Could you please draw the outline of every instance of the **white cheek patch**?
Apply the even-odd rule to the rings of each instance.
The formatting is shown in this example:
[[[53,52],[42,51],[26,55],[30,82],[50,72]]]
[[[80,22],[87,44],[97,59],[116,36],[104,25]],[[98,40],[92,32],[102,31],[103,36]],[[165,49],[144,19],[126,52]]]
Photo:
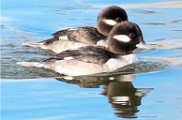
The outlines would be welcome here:
[[[128,41],[129,43],[131,39],[129,39],[131,38],[126,35],[114,35],[113,38],[119,41],[127,43]]]
[[[103,23],[104,22],[109,25],[113,26],[117,24],[117,22],[111,19],[103,19]]]

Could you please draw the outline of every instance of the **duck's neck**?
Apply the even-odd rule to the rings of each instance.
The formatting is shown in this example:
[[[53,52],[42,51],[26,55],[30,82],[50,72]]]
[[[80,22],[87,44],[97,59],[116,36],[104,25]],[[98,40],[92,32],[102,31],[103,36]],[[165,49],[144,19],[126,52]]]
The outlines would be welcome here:
[[[111,52],[117,55],[124,55],[131,54],[131,51],[129,50],[130,49],[124,46],[123,47],[118,44],[112,43],[114,44],[107,44],[107,49]]]

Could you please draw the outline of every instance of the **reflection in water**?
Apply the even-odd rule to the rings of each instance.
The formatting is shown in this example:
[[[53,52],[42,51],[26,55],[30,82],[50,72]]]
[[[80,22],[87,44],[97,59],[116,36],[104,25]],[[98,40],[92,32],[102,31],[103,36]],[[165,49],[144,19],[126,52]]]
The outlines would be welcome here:
[[[88,88],[97,88],[101,86],[99,85],[103,85],[103,90],[102,95],[104,95],[108,97],[108,101],[116,111],[116,113],[115,111],[116,116],[124,118],[133,118],[137,117],[136,114],[139,111],[137,107],[142,104],[141,103],[142,97],[143,97],[150,92],[154,88],[135,88],[132,83],[135,79],[135,75],[131,74],[129,75],[125,75],[106,77],[97,76],[73,77],[75,78],[71,80],[67,80],[62,78],[55,78],[60,81],[69,83],[74,84],[76,84],[81,87]]]
[[[140,105],[141,105],[141,101],[142,97],[152,89],[150,88],[142,89],[144,88],[138,89],[139,88],[134,88],[133,84],[130,82],[113,81],[106,85],[104,86],[104,90],[103,94],[107,95],[110,103],[112,104],[113,108],[115,108],[116,112],[115,114],[119,117],[128,118],[134,118],[138,116],[134,115],[139,111],[137,107]]]

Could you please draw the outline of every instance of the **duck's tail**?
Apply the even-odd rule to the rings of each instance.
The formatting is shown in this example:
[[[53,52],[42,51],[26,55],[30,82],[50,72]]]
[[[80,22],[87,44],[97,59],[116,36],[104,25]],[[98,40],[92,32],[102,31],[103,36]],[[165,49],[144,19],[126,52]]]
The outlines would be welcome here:
[[[39,67],[37,68],[45,67],[44,63],[40,62],[17,62],[16,64],[21,66],[28,67]]]
[[[41,48],[43,44],[44,43],[22,43],[23,46],[32,47],[36,48],[40,47]]]

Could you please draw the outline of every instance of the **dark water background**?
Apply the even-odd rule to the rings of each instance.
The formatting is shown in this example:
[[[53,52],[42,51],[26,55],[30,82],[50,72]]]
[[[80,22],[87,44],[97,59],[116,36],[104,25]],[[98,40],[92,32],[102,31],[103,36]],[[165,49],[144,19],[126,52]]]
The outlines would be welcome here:
[[[32,0],[26,1],[12,0],[2,0],[1,11],[1,120],[10,120],[14,119],[21,120],[55,120],[90,119],[95,120],[104,119],[106,120],[127,118],[146,119],[169,120],[173,119],[178,120],[182,120],[182,30],[182,2],[178,1],[164,0],[159,1],[155,0],[143,1],[145,0],[136,1],[132,0],[128,1],[122,1],[118,0],[114,1],[110,0],[103,1],[93,0]],[[50,37],[52,33],[58,30],[70,27],[87,26],[95,26],[98,13],[107,5],[118,5],[126,9],[130,21],[136,22],[142,29],[145,40],[148,44],[155,44],[157,49],[136,54],[140,57],[140,62],[123,68],[116,72],[108,74],[102,74],[97,76],[83,77],[77,77],[73,80],[66,80],[62,78],[55,78],[56,74],[54,72],[43,69],[31,68],[26,68],[16,65],[16,62],[25,61],[35,61],[49,58],[53,53],[38,49],[35,49],[21,46],[21,43],[28,42],[37,42]]]

